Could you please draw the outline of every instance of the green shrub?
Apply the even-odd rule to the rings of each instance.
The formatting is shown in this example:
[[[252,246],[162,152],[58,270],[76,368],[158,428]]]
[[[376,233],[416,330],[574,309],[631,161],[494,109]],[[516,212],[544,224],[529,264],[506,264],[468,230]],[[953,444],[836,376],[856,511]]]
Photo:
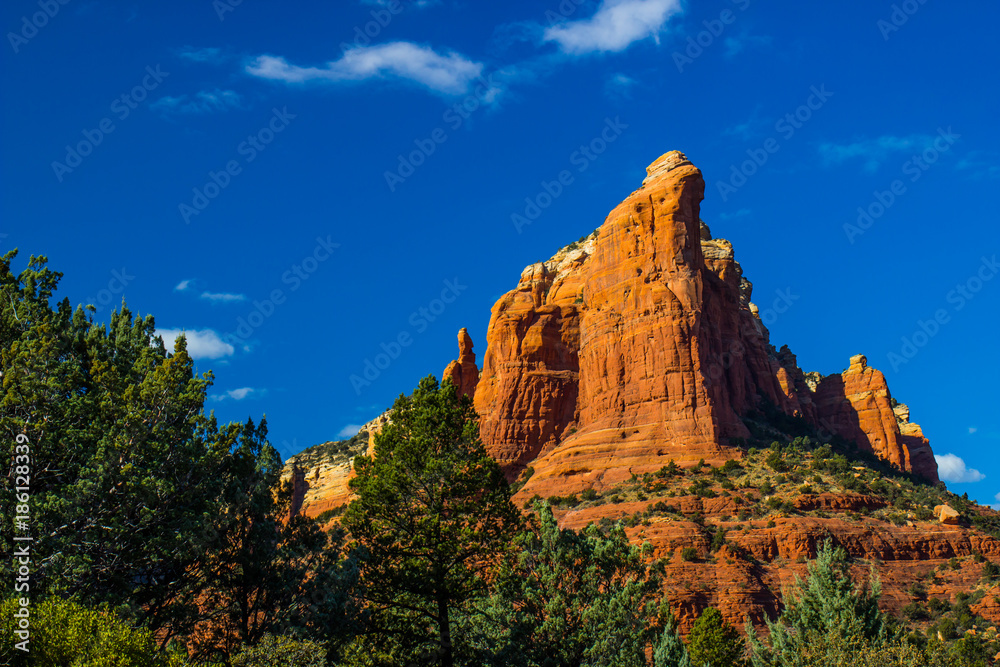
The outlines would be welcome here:
[[[36,667],[156,667],[179,666],[184,664],[180,658],[158,651],[149,632],[132,627],[129,623],[112,613],[92,610],[75,603],[56,598],[50,598],[30,605],[30,631],[29,654],[17,649],[14,643],[21,640],[13,635],[18,623],[13,614],[19,608],[16,600],[9,599],[0,604],[0,663],[13,666],[28,665]]]
[[[686,562],[695,562],[698,558],[698,552],[696,548],[692,547],[683,547],[681,554],[681,559]]]
[[[326,651],[321,645],[311,641],[298,640],[287,637],[276,637],[272,635],[265,635],[255,646],[245,647],[232,658],[232,667],[326,667]]]
[[[592,501],[597,499],[600,495],[592,488],[586,488],[581,494],[581,498],[585,501]]]

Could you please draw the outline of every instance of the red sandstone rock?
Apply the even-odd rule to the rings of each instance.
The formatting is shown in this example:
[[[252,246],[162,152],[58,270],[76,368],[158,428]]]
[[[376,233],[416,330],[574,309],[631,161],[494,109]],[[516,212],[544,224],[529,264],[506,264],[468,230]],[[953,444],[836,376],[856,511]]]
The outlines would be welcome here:
[[[863,354],[851,358],[850,366],[842,375],[832,375],[822,379],[816,391],[815,399],[821,427],[854,442],[901,469],[922,475],[933,482],[938,482],[937,469],[929,444],[918,427],[906,422],[906,433],[902,431],[897,416],[892,407],[891,396],[883,374],[867,366],[867,359]]]
[[[457,361],[452,361],[445,369],[442,375],[442,381],[449,378],[458,389],[460,395],[472,397],[475,393],[479,378],[479,370],[476,364],[476,356],[473,350],[473,342],[466,328],[461,328],[458,334],[459,350],[459,357]]]

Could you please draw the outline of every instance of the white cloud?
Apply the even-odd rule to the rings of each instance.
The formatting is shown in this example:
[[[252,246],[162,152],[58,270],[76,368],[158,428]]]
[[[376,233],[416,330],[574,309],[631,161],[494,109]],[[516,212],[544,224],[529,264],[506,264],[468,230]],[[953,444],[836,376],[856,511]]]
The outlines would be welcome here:
[[[971,434],[972,434],[976,433],[978,429],[975,427],[969,427],[968,429],[968,433]]]
[[[347,49],[339,60],[329,62],[321,67],[303,67],[291,64],[281,56],[263,55],[253,59],[246,67],[247,72],[256,77],[292,84],[316,81],[337,82],[361,81],[373,79],[400,79],[415,82],[435,92],[447,95],[455,95],[467,92],[471,83],[482,74],[483,63],[474,62],[455,52],[450,51],[443,55],[430,48],[403,41]]]
[[[917,135],[905,137],[887,135],[872,139],[864,139],[848,144],[823,143],[819,147],[819,152],[827,165],[842,163],[854,158],[861,158],[865,160],[865,171],[875,171],[892,153],[921,151],[933,143],[933,138],[925,135]]]
[[[243,301],[247,298],[243,294],[221,293],[213,293],[205,291],[200,296],[201,299],[219,303],[238,302]]]
[[[633,43],[652,37],[656,39],[670,17],[682,11],[680,0],[603,0],[596,13],[590,18],[553,26],[546,29],[543,36],[544,41],[557,43],[563,52],[575,55],[597,52],[621,52]]]
[[[188,354],[194,359],[220,359],[234,354],[235,350],[233,346],[225,341],[212,329],[195,330],[173,329],[156,329],[156,335],[162,337],[165,346],[169,352],[174,349],[174,342],[178,336],[182,335],[186,337]]]
[[[203,63],[217,63],[222,62],[226,58],[223,54],[221,49],[215,47],[197,48],[188,46],[178,49],[177,53],[181,58],[189,61]]]
[[[240,95],[234,91],[216,89],[209,91],[201,91],[192,95],[166,96],[159,99],[150,106],[154,109],[161,111],[166,114],[203,114],[229,111],[227,110],[240,108],[242,103]]]
[[[967,468],[963,459],[953,454],[949,453],[944,455],[935,455],[938,467],[939,477],[944,481],[960,483],[967,483],[978,482],[986,477],[976,469]]]
[[[211,400],[219,402],[229,399],[240,401],[250,397],[259,397],[265,394],[266,390],[257,389],[249,387],[243,387],[236,389],[227,391],[223,394],[216,394],[211,396]]]
[[[348,438],[352,437],[358,433],[361,429],[363,425],[357,424],[349,424],[344,427],[337,433],[337,437],[344,438]]]
[[[193,281],[189,279],[183,280],[176,285],[174,289],[176,291],[184,291],[188,289]]]

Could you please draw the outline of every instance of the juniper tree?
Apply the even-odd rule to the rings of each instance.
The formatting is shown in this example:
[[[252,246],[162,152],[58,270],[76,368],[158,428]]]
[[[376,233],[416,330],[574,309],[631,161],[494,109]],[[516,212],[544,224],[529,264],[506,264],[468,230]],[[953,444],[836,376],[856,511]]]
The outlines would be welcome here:
[[[394,404],[385,427],[374,439],[374,457],[359,456],[353,463],[357,474],[349,486],[357,496],[344,513],[343,524],[354,540],[352,548],[359,559],[362,593],[369,616],[368,633],[361,642],[371,649],[366,659],[375,664],[401,665],[431,652],[444,667],[454,666],[456,653],[462,650],[461,639],[453,634],[454,619],[474,597],[486,595],[486,570],[502,556],[521,522],[520,513],[510,501],[510,490],[497,463],[487,453],[479,438],[477,417],[468,397],[459,397],[456,387],[449,380],[440,386],[433,376],[422,379],[411,397],[400,396]]]
[[[622,526],[617,523],[606,536],[598,525],[592,524],[579,532],[559,528],[549,504],[536,503],[537,521],[515,539],[513,554],[504,564],[496,579],[494,595],[468,625],[468,632],[479,633],[479,643],[484,649],[480,659],[492,649],[491,664],[534,667],[645,667],[645,647],[651,642],[646,605],[658,590],[657,580],[649,575],[640,548],[630,544]]]
[[[713,607],[708,607],[695,622],[688,637],[688,651],[691,663],[697,667],[732,667],[744,664],[742,658],[744,651],[743,642],[739,635],[724,619],[720,611]]]
[[[750,631],[754,667],[773,665],[785,667],[812,665],[822,661],[822,655],[886,644],[887,622],[878,607],[880,584],[873,571],[867,589],[858,587],[849,573],[850,564],[846,552],[827,541],[820,547],[816,559],[808,564],[806,581],[797,578],[794,589],[786,596],[786,607],[778,619],[768,623],[770,634],[770,647],[766,646]]]
[[[676,620],[671,613],[667,618],[663,631],[653,651],[653,667],[693,667],[689,654],[677,630]]]
[[[30,528],[34,536],[31,596],[54,595],[73,598],[92,608],[108,604],[164,641],[186,633],[206,617],[237,619],[235,637],[252,642],[264,628],[259,619],[278,619],[301,608],[316,586],[332,581],[306,562],[316,562],[327,541],[312,527],[296,521],[281,529],[273,497],[280,461],[261,425],[220,424],[203,410],[212,374],[196,374],[183,335],[168,352],[158,334],[152,316],[136,317],[123,305],[105,324],[93,320],[91,308],[72,308],[67,298],[52,305],[62,275],[48,268],[45,257],[32,257],[16,276],[10,267],[17,254],[15,250],[0,257],[0,433],[10,455],[19,434],[30,444]],[[206,604],[221,587],[238,584],[222,606]],[[13,522],[11,503],[2,503],[0,513],[7,526]],[[0,577],[10,580],[11,561],[0,561]],[[329,604],[321,610],[330,621]]]

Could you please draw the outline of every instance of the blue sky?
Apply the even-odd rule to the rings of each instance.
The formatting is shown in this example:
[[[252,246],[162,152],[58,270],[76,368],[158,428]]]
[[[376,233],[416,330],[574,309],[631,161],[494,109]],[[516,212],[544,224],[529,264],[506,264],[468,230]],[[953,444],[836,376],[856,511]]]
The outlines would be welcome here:
[[[491,305],[515,284],[522,268],[598,227],[609,210],[640,184],[646,165],[667,150],[682,149],[706,176],[703,216],[717,236],[732,240],[776,345],[790,344],[804,369],[839,373],[858,352],[886,374],[895,397],[908,404],[946,466],[951,488],[989,504],[1000,490],[1000,410],[996,409],[1000,296],[996,194],[1000,179],[997,4],[964,1],[796,3],[648,0],[509,2],[343,0],[335,3],[205,0],[164,3],[17,0],[3,4],[2,248],[48,255],[70,300],[100,305],[100,319],[125,297],[133,310],[153,313],[164,334],[186,329],[200,370],[215,370],[212,406],[223,420],[267,414],[273,440],[284,456],[351,431],[457,355],[456,330],[468,326],[481,363]],[[366,384],[355,381],[385,348],[396,356]]]

